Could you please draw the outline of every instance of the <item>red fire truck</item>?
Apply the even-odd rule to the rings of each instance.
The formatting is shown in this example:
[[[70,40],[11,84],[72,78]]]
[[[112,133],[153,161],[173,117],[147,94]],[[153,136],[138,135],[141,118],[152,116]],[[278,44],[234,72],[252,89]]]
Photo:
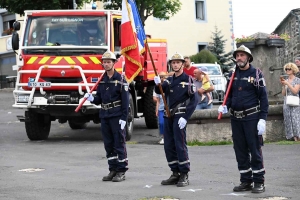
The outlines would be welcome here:
[[[79,112],[75,112],[75,109],[83,99],[83,95],[90,90],[104,71],[100,61],[103,53],[108,49],[120,56],[121,39],[121,12],[110,10],[34,10],[25,12],[24,19],[21,32],[17,33],[22,25],[18,21],[14,23],[14,32],[12,38],[12,45],[14,50],[18,50],[18,56],[16,68],[17,76],[15,88],[13,92],[15,99],[13,107],[26,109],[24,116],[17,116],[20,121],[24,122],[27,135],[30,140],[44,140],[48,138],[52,121],[58,120],[59,123],[68,123],[71,129],[82,129],[86,127],[88,122],[100,123],[99,114],[99,107],[86,101]],[[139,117],[138,113],[143,113],[147,128],[157,128],[157,119],[155,113],[155,105],[152,99],[154,84],[153,79],[155,75],[148,51],[143,54],[143,69],[130,85],[130,106],[127,127],[127,141],[132,137],[134,118]],[[157,71],[167,71],[167,44],[165,39],[149,39],[148,41]],[[124,59],[122,55],[115,66],[117,71],[122,73],[124,66]]]

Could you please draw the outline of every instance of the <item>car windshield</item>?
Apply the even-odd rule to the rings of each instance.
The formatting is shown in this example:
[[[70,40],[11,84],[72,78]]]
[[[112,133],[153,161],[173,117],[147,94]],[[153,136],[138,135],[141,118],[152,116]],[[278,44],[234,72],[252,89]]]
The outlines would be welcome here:
[[[87,46],[103,46],[107,45],[106,36],[106,16],[51,16],[49,17],[30,17],[27,24],[24,41],[24,46],[51,46],[58,45]]]
[[[206,67],[207,67],[208,71],[208,75],[222,75],[222,74],[219,67],[218,66],[214,66],[210,65],[208,66],[205,66]],[[204,66],[202,66],[198,66],[198,68],[202,69],[200,68]]]

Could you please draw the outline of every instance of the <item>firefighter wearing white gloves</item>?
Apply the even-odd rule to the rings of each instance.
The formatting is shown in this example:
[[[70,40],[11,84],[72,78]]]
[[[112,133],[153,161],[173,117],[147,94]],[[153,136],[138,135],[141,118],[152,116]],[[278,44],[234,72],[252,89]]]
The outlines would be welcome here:
[[[171,178],[161,181],[161,185],[172,185],[177,184],[178,187],[183,187],[189,185],[188,174],[190,170],[190,164],[186,140],[186,127],[188,119],[190,118],[196,107],[198,102],[198,97],[195,93],[195,89],[192,78],[183,72],[183,67],[184,59],[182,55],[175,53],[170,60],[170,64],[174,72],[173,76],[169,77],[162,82],[159,76],[154,77],[155,87],[155,93],[160,94],[159,86],[157,85],[161,84],[162,89],[167,101],[167,105],[170,109],[171,117],[164,117],[164,149],[168,164],[172,172]]]
[[[231,87],[227,96],[226,106],[219,106],[218,112],[224,114],[228,112],[231,118],[232,138],[234,144],[234,148],[240,174],[240,185],[235,186],[233,189],[234,192],[242,192],[248,190],[252,190],[252,193],[261,193],[265,191],[264,180],[265,170],[263,162],[262,148],[263,144],[263,135],[266,129],[266,120],[269,106],[264,77],[261,70],[255,67],[251,64],[253,57],[250,50],[246,47],[242,45],[234,51],[233,56],[236,61],[236,67]],[[232,73],[228,75],[232,76]]]
[[[119,121],[120,127],[121,125],[121,130],[124,130],[126,123],[126,121],[120,119]]]
[[[115,70],[114,65],[116,61],[116,57],[114,53],[108,51],[103,54],[101,61],[103,68],[105,69],[105,73],[97,88],[97,92],[95,96],[88,93],[83,96],[92,103],[97,105],[101,105],[99,116],[101,119],[101,129],[109,170],[110,171],[108,175],[103,177],[102,181],[108,181],[119,182],[125,180],[125,173],[128,169],[128,162],[126,146],[126,121],[128,116],[129,100],[128,84],[123,76]]]
[[[263,135],[265,133],[266,125],[266,121],[264,119],[260,119],[257,125],[258,135]]]
[[[155,76],[154,79],[154,81],[156,85],[161,84],[161,80],[159,76]]]
[[[87,93],[84,95],[84,99],[85,97],[88,101],[93,102],[94,98],[92,94],[91,93]]]
[[[224,114],[225,114],[229,111],[228,110],[226,105],[222,106],[224,105],[220,105],[218,109],[218,112]]]

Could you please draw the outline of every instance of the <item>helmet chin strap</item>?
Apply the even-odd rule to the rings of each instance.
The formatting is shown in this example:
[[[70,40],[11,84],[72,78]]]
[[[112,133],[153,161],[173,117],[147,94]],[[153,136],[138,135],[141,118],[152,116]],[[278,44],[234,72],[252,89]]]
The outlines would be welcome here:
[[[174,70],[174,72],[179,72],[182,68],[183,66],[183,62],[181,66],[177,71]]]
[[[115,61],[113,61],[114,63],[112,67],[110,69],[106,70],[107,72],[112,70],[115,64]]]
[[[247,63],[249,63],[250,58],[248,58],[246,63],[245,62],[243,66],[239,66],[239,68],[246,68],[244,67],[248,64]]]

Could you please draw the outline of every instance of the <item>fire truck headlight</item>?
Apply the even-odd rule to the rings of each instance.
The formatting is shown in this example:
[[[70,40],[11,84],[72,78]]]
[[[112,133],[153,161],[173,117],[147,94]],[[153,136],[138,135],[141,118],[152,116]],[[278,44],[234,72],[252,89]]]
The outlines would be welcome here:
[[[16,96],[16,98],[17,102],[22,103],[27,103],[29,100],[29,95],[26,95],[20,94]]]

